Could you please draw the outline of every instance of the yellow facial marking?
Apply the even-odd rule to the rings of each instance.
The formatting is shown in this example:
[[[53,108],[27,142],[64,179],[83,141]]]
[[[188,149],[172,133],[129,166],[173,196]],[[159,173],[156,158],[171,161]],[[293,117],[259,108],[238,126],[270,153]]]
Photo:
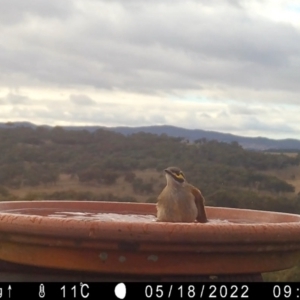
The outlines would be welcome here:
[[[183,175],[181,174],[173,174],[179,179],[184,179]]]

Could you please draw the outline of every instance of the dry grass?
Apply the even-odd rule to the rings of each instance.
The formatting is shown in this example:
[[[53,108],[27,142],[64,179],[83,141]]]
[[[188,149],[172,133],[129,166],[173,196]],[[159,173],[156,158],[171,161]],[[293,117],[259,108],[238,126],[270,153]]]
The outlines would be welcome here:
[[[280,179],[284,180],[295,187],[295,192],[296,194],[300,192],[300,166],[293,166],[280,170],[271,170],[264,172],[265,174],[275,176],[279,178]]]
[[[268,154],[278,155],[283,154],[290,157],[296,157],[298,154],[298,152],[283,152],[285,153],[277,152],[264,152]]]
[[[58,191],[62,191],[73,190],[77,192],[84,192],[88,191],[98,195],[111,193],[118,197],[132,196],[136,198],[138,202],[144,202],[151,197],[157,197],[162,190],[166,183],[166,180],[163,172],[159,172],[153,169],[149,169],[145,170],[135,170],[136,177],[143,179],[144,182],[151,182],[153,185],[153,192],[150,194],[137,194],[134,192],[131,184],[125,181],[123,177],[118,178],[117,183],[111,186],[98,184],[84,183],[79,182],[78,178],[67,174],[60,174],[58,183],[51,185],[41,185],[34,187],[25,186],[18,189],[9,189],[12,194],[22,198],[29,193],[52,193]],[[294,192],[299,193],[300,191],[300,166],[292,166],[282,170],[271,170],[263,173],[275,176],[286,181],[296,187]]]
[[[132,196],[136,198],[138,202],[145,202],[148,198],[153,197],[157,197],[161,189],[161,184],[165,182],[165,178],[158,172],[154,170],[146,170],[144,171],[135,171],[136,176],[143,179],[145,183],[146,182],[152,182],[154,188],[152,194],[143,195],[137,194],[133,191],[131,184],[125,181],[123,177],[118,178],[115,184],[111,185],[96,184],[88,183],[81,183],[77,177],[71,177],[71,175],[65,174],[61,174],[57,183],[50,185],[40,185],[36,187],[24,186],[18,189],[9,189],[12,194],[22,198],[29,193],[52,193],[57,191],[61,191],[72,190],[78,192],[83,192],[87,191],[91,192],[95,194],[106,194],[111,193],[118,197]]]
[[[295,192],[296,194],[300,192],[300,166],[293,166],[280,170],[272,170],[265,172],[264,173],[268,175],[272,175],[277,177],[280,179],[284,180],[295,187]],[[291,157],[295,157],[299,154],[296,152],[292,153],[286,152],[287,153],[273,152],[266,152],[269,154],[278,155],[283,154]]]

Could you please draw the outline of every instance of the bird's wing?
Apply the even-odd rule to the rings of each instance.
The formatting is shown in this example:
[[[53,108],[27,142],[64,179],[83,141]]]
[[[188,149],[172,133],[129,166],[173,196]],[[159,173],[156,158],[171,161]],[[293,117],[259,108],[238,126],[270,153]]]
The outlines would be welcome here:
[[[194,195],[195,199],[195,203],[197,207],[198,211],[197,220],[199,222],[204,223],[208,222],[205,209],[205,200],[202,194],[199,189],[196,188],[192,186],[192,194]]]
[[[163,198],[166,188],[166,186],[158,196],[157,199],[157,203],[159,203]]]

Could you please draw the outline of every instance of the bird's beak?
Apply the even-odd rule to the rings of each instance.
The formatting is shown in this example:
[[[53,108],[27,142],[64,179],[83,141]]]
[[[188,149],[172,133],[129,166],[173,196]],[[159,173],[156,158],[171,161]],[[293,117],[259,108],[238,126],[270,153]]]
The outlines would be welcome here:
[[[180,174],[181,175],[178,175],[174,173],[168,169],[163,170],[177,181],[182,182],[184,181],[184,177]]]

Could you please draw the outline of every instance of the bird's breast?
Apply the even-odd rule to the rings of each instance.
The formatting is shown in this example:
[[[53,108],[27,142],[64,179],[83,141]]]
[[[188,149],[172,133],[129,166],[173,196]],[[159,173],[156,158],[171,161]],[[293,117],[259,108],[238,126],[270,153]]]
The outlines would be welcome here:
[[[158,219],[161,219],[165,221],[182,222],[192,222],[196,219],[198,211],[195,202],[193,194],[188,192],[184,190],[177,190],[175,189],[171,191],[166,191],[162,193],[160,198],[157,204],[158,214]]]

